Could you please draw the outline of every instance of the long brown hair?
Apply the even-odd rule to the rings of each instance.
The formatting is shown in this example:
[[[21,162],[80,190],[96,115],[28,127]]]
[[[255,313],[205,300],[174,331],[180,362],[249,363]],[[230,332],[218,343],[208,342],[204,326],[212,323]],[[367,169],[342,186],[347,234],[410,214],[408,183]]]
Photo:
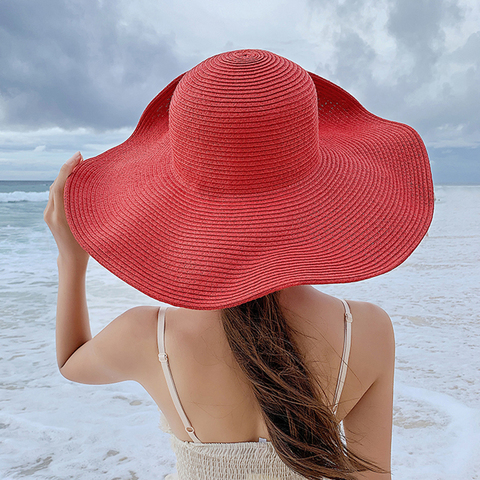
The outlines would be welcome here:
[[[352,473],[369,470],[382,473],[386,472],[369,461],[361,458],[350,451],[342,440],[339,425],[332,411],[332,407],[327,405],[325,393],[311,373],[294,339],[294,331],[288,324],[278,300],[278,291],[244,304],[222,310],[223,326],[231,349],[236,360],[251,383],[256,398],[260,405],[273,446],[283,462],[300,475],[310,479],[356,479]]]

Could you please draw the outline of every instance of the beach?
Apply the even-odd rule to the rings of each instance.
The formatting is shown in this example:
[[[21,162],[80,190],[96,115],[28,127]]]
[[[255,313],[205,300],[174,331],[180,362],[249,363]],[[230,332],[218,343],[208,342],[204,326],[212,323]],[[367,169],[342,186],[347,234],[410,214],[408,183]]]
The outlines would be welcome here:
[[[158,428],[159,413],[155,404],[139,385],[132,382],[102,386],[75,385],[61,376],[56,365],[54,332],[57,277],[55,243],[42,217],[48,196],[49,182],[0,182],[0,479],[34,478],[39,479],[141,480],[162,479],[174,469],[175,461],[168,436]],[[392,466],[393,480],[472,480],[480,477],[480,186],[435,186],[435,215],[428,235],[405,263],[385,275],[353,284],[317,286],[322,291],[339,297],[376,303],[388,312],[393,321],[396,339],[396,364]],[[140,304],[153,305],[160,304],[123,283],[91,259],[87,275],[87,291],[92,330],[94,334],[125,310]]]

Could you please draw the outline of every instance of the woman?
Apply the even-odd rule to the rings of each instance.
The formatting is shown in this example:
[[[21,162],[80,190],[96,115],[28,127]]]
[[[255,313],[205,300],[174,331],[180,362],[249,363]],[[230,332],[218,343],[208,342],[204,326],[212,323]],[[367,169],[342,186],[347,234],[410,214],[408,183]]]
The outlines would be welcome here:
[[[433,192],[427,153],[418,135],[412,128],[373,116],[345,91],[282,57],[260,50],[241,50],[212,57],[172,82],[148,105],[134,133],[124,144],[84,162],[79,152],[64,165],[52,187],[45,217],[58,245],[59,286],[57,312],[57,357],[61,374],[75,382],[98,384],[135,380],[142,384],[162,410],[171,429],[179,479],[276,478],[389,479],[390,473],[394,344],[392,325],[385,311],[369,303],[338,300],[308,285],[352,282],[385,273],[406,260],[426,233],[433,214]],[[124,313],[92,339],[85,296],[85,273],[89,254],[120,278],[150,296],[179,308],[138,307]]]

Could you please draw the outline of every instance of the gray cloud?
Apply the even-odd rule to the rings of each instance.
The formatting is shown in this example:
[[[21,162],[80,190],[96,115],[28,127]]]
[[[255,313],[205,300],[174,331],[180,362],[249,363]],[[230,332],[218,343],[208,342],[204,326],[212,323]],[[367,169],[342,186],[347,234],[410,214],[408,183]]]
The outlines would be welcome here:
[[[396,0],[393,4],[387,24],[387,29],[397,41],[399,48],[414,58],[414,66],[409,73],[402,78],[402,82],[409,84],[416,84],[430,80],[433,73],[433,68],[440,58],[445,47],[445,36],[443,28],[444,24],[460,20],[462,15],[459,7],[445,0]]]
[[[336,49],[338,53],[338,58],[334,75],[339,78],[344,80],[350,84],[355,82],[357,88],[364,86],[372,81],[372,72],[370,67],[376,56],[375,50],[362,39],[357,32],[347,30],[341,33],[336,44]]]
[[[175,42],[174,35],[169,33],[161,35],[139,24],[123,24],[114,1],[80,0],[64,2],[56,0],[31,1],[27,0],[17,0],[13,2],[2,2],[0,8],[0,57],[2,61],[0,72],[0,94],[3,100],[3,125],[20,128],[32,128],[54,126],[69,128],[87,126],[99,129],[119,127],[136,123],[142,110],[155,94],[171,79],[183,71],[183,67],[173,52]]]

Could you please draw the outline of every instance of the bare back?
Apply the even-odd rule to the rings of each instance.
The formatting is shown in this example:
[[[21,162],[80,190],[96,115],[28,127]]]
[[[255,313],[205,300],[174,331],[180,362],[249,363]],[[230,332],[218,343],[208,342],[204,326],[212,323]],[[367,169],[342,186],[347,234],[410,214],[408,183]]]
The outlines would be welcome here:
[[[268,438],[268,433],[259,407],[248,382],[237,364],[229,347],[221,324],[220,311],[198,311],[182,309],[169,309],[166,320],[165,340],[171,369],[184,410],[202,441],[229,443],[257,441],[259,437]],[[283,290],[280,301],[293,328],[297,333],[296,340],[310,368],[319,381],[332,406],[341,361],[344,338],[344,308],[339,300],[319,292],[311,287],[301,286]],[[379,376],[379,365],[386,363],[381,359],[384,354],[376,345],[375,335],[370,335],[376,319],[372,317],[372,305],[349,301],[354,319],[352,330],[352,347],[346,379],[337,414],[338,420],[343,420],[355,406]],[[164,413],[175,435],[181,440],[190,441],[166,387],[165,379],[156,355],[152,351],[153,365],[149,364],[149,373],[142,383]]]

